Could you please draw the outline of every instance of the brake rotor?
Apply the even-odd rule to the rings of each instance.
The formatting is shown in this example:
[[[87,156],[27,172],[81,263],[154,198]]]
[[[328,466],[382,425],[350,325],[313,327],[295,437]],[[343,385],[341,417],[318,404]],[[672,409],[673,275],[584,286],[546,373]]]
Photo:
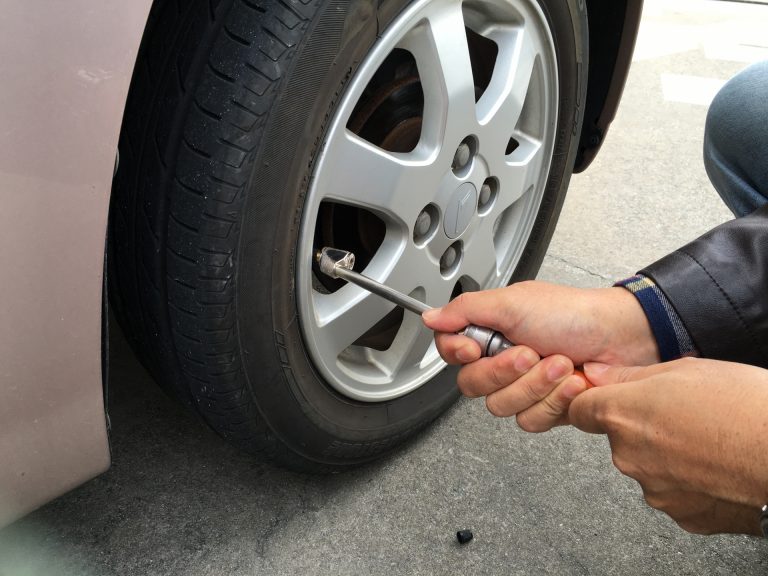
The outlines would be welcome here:
[[[347,126],[349,130],[382,149],[392,152],[410,152],[417,146],[421,132],[423,105],[423,94],[420,79],[416,74],[394,79],[380,86],[359,105]]]

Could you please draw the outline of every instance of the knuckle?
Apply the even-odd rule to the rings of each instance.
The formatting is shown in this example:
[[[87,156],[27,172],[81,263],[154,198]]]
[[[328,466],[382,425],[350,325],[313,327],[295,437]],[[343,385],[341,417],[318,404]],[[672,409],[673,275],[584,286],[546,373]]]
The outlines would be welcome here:
[[[539,386],[540,381],[532,379],[526,379],[521,382],[521,388],[525,396],[530,403],[534,403],[539,401],[541,397],[537,390]]]
[[[546,398],[552,389],[552,384],[543,376],[532,373],[525,378],[521,380],[521,388],[526,398],[532,403],[539,402]]]
[[[631,381],[633,378],[634,369],[630,367],[622,367],[618,369],[617,380],[622,383]]]
[[[630,459],[627,458],[623,455],[613,451],[612,456],[612,461],[614,466],[624,475],[637,480],[637,469]]]
[[[467,397],[472,398],[478,397],[480,395],[476,389],[476,384],[471,372],[468,369],[464,368],[459,370],[457,377],[457,386],[462,394]]]
[[[464,292],[451,301],[449,304],[451,307],[459,310],[463,310],[467,309],[470,305],[472,300],[470,292]]]
[[[647,491],[643,491],[643,497],[647,505],[655,509],[663,511],[667,501],[658,495]]]
[[[552,419],[556,419],[563,415],[566,411],[566,405],[564,401],[561,401],[560,397],[554,394],[550,394],[549,396],[545,397],[541,404],[544,411],[547,416]]]
[[[692,534],[703,535],[710,535],[718,533],[717,529],[691,519],[673,519],[679,527]]]
[[[619,413],[619,407],[613,398],[605,398],[602,402],[594,403],[592,407],[592,417],[599,425],[610,433],[620,430],[621,427]]]
[[[543,432],[550,429],[527,411],[517,414],[516,419],[518,425],[522,430],[531,433]]]
[[[486,397],[486,407],[489,412],[494,416],[499,417],[503,417],[507,416],[507,415],[501,403],[495,395],[490,395]]]
[[[489,375],[492,385],[497,390],[507,386],[508,383],[506,375],[503,365],[499,362],[492,362],[490,366]]]

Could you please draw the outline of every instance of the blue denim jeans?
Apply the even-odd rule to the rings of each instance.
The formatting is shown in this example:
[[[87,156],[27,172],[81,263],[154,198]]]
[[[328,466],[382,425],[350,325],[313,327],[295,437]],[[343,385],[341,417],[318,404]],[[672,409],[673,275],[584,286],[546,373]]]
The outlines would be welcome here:
[[[725,203],[736,216],[744,216],[768,202],[768,61],[752,65],[727,82],[714,98],[707,115],[704,140],[704,162],[707,173],[712,183]]]

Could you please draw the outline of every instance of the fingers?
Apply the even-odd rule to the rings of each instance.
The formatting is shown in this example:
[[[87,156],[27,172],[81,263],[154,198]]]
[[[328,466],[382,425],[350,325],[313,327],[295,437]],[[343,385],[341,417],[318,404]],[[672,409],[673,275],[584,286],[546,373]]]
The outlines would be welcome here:
[[[552,417],[561,415],[557,408],[561,402],[548,396],[573,372],[573,364],[567,357],[555,355],[542,359],[526,372],[513,380],[508,379],[509,374],[494,366],[490,366],[485,381],[478,380],[479,374],[459,375],[461,389],[467,389],[478,395],[487,395],[486,404],[489,411],[496,416],[503,417],[511,416],[525,411],[542,402],[545,404],[532,412],[533,416],[550,414]],[[475,368],[477,363],[464,369]],[[514,375],[514,366],[510,373]]]
[[[610,366],[606,364],[594,362],[587,362],[583,365],[585,377],[596,386],[604,386],[613,384],[631,382],[645,379],[655,375],[665,373],[675,366],[687,360],[683,359],[675,362],[662,363],[646,366]]]
[[[573,372],[573,366],[570,360],[563,356],[550,356],[537,363],[533,368],[514,382],[487,395],[486,404],[489,411],[496,416],[503,417],[512,416],[529,408],[538,402],[542,401],[561,382]]]
[[[570,404],[568,416],[570,423],[585,432],[599,434],[609,433],[609,417],[617,417],[618,406],[615,402],[620,402],[621,397],[625,403],[629,400],[625,390],[623,394],[618,395],[610,388],[613,384],[637,382],[674,370],[690,360],[688,358],[675,361],[647,366],[635,367],[610,366],[600,363],[588,362],[584,364],[584,373],[590,383],[596,387],[587,394],[580,395]]]
[[[632,402],[631,388],[618,390],[611,385],[615,384],[637,382],[673,370],[676,363],[674,362],[643,367],[615,367],[600,363],[586,362],[584,366],[584,374],[595,388],[591,389],[588,394],[579,395],[571,404],[569,408],[569,420],[571,424],[585,432],[600,434],[608,433],[609,417],[618,418],[619,410],[622,403]]]
[[[569,406],[568,413],[568,419],[571,425],[587,433],[599,434],[603,434],[607,433],[606,421],[606,415],[608,411],[606,407],[606,396],[610,396],[611,388],[594,388],[585,393],[579,395],[573,399]],[[602,385],[595,382],[587,371],[585,365],[585,373],[592,383],[598,386]]]
[[[530,348],[523,346],[516,346],[494,357],[482,359],[464,366],[459,373],[457,379],[457,384],[463,395],[473,398],[488,395],[512,384],[539,363],[539,356]],[[533,376],[541,378],[542,368],[538,368]]]
[[[530,348],[523,346],[516,346],[495,357],[471,361],[460,370],[457,380],[458,387],[465,396],[472,397],[486,396],[486,406],[493,415],[500,417],[517,416],[518,424],[525,430],[531,432],[541,432],[568,422],[568,409],[572,399],[587,389],[587,383],[583,377],[574,375],[574,366],[570,359],[561,355],[555,355],[542,359]],[[455,360],[465,348],[469,339],[454,335],[440,335],[441,354],[449,361]],[[472,355],[480,350],[471,350]]]
[[[481,350],[479,344],[470,338],[458,334],[440,333],[435,333],[435,340],[438,351],[442,357],[448,364],[456,365],[468,364],[481,358]]]
[[[539,402],[527,409],[517,414],[517,422],[520,428],[528,432],[544,432],[556,426],[568,424],[568,410],[572,400],[587,389],[587,383],[581,376],[571,375],[561,382],[552,392]]]

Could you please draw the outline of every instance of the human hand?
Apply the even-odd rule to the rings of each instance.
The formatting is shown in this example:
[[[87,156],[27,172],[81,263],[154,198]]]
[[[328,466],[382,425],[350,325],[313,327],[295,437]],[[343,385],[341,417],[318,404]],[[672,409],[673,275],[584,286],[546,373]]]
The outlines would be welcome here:
[[[522,282],[503,289],[464,294],[439,310],[423,314],[425,324],[436,331],[436,343],[443,358],[450,364],[467,364],[459,371],[457,382],[462,393],[470,397],[486,396],[486,406],[496,416],[517,416],[518,423],[525,431],[540,432],[568,422],[567,412],[571,399],[587,388],[583,378],[573,375],[573,364],[591,360],[622,364],[641,364],[659,361],[656,345],[644,313],[633,295],[623,288],[588,290],[565,287],[541,282]],[[454,333],[470,324],[486,326],[501,332],[518,345],[495,357],[480,359],[480,348],[473,340]]]
[[[516,346],[494,357],[482,358],[464,366],[458,373],[457,384],[463,395],[473,398],[485,396],[486,408],[494,415],[500,417],[516,416],[518,425],[524,430],[530,432],[544,432],[555,426],[568,424],[568,410],[571,400],[586,389],[587,385],[583,377],[574,374],[574,366],[570,359],[561,355],[554,355],[541,359],[535,351],[525,346]]]
[[[585,373],[596,388],[575,398],[570,405],[569,418],[573,425],[587,432],[608,434],[615,466],[624,474],[638,481],[649,505],[666,513],[684,529],[696,533],[726,532],[759,534],[758,509],[768,501],[768,440],[765,413],[768,403],[768,370],[741,364],[690,358],[647,367],[610,367],[598,364],[585,364]]]
[[[543,357],[559,354],[569,357],[578,365],[590,360],[619,365],[644,365],[659,362],[658,350],[645,314],[634,296],[624,288],[582,289],[557,285],[539,281],[526,281],[495,290],[464,293],[443,307],[422,314],[425,324],[436,333],[437,348],[449,364],[466,364],[480,358],[480,347],[473,341],[456,333],[470,324],[489,327],[502,333],[515,344],[528,346]]]

